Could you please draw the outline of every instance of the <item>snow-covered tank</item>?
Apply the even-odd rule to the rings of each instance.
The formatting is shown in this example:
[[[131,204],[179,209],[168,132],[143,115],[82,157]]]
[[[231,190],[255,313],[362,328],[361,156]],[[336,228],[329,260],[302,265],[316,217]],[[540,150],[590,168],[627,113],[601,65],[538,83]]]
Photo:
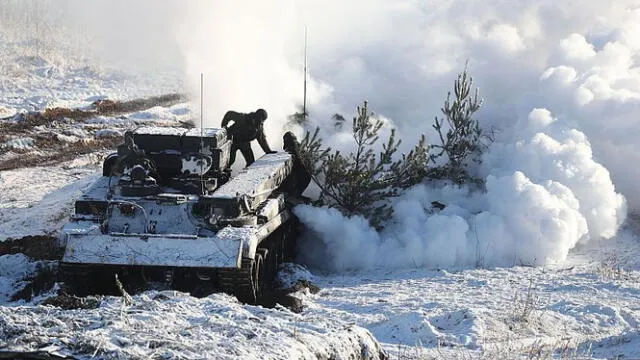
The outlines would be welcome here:
[[[285,152],[266,154],[231,178],[228,166],[231,143],[224,129],[196,129],[144,127],[125,133],[125,143],[104,160],[103,173],[75,202],[75,213],[62,230],[61,242],[65,249],[60,271],[65,287],[75,294],[82,295],[93,292],[118,291],[117,282],[130,289],[145,284],[159,284],[180,290],[203,294],[218,290],[234,294],[242,301],[255,302],[273,277],[279,264],[290,258],[294,251],[297,222],[290,210],[291,201],[303,192],[309,181],[291,181],[300,170],[292,154]]]

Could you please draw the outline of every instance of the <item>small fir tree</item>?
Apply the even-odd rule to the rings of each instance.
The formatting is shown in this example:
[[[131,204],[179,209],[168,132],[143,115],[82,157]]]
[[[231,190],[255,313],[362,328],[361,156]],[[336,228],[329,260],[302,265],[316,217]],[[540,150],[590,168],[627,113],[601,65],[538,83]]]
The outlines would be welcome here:
[[[454,83],[453,98],[451,92],[448,93],[444,105],[441,109],[444,118],[436,117],[433,126],[439,136],[440,144],[430,145],[431,153],[431,159],[434,163],[442,156],[446,156],[447,161],[442,165],[431,168],[428,177],[434,179],[446,179],[458,183],[481,182],[469,175],[468,166],[473,162],[479,162],[481,154],[486,146],[482,143],[483,134],[478,121],[472,117],[480,108],[482,104],[482,100],[479,96],[478,88],[472,93],[473,78],[468,75],[467,67],[464,71],[458,76]]]
[[[416,184],[421,181],[426,174],[427,164],[429,160],[428,150],[424,136],[411,152],[394,161],[394,155],[397,151],[401,141],[396,139],[396,132],[393,128],[387,140],[382,146],[382,150],[377,156],[374,147],[380,139],[379,135],[384,123],[369,112],[367,102],[359,107],[352,123],[352,133],[356,151],[346,155],[339,151],[323,150],[321,139],[317,136],[318,128],[312,136],[308,131],[301,144],[301,156],[304,163],[310,170],[312,178],[321,190],[320,202],[338,208],[346,215],[360,214],[367,218],[374,227],[381,229],[385,220],[391,218],[392,210],[389,199],[397,195],[399,190]]]
[[[387,140],[382,146],[382,151],[377,154],[374,150],[380,138],[379,134],[384,123],[369,112],[367,101],[358,109],[352,123],[352,133],[356,151],[346,154],[323,147],[318,128],[312,134],[308,130],[300,145],[300,158],[311,174],[313,180],[322,191],[316,204],[336,207],[345,215],[359,214],[367,218],[372,226],[380,230],[392,215],[391,198],[398,195],[400,191],[422,182],[425,178],[447,180],[457,183],[482,183],[469,174],[468,168],[471,163],[480,161],[480,157],[486,146],[482,143],[483,138],[490,138],[484,135],[478,121],[472,117],[480,108],[482,103],[477,89],[472,93],[473,80],[465,69],[454,82],[453,97],[450,91],[442,109],[443,118],[436,117],[433,127],[437,132],[440,144],[429,145],[423,135],[410,152],[393,160],[401,141],[396,138],[396,130],[392,129]],[[344,117],[336,113],[332,118],[336,130],[340,130],[345,122]],[[432,162],[436,162],[446,155],[446,162],[437,166],[430,166]]]

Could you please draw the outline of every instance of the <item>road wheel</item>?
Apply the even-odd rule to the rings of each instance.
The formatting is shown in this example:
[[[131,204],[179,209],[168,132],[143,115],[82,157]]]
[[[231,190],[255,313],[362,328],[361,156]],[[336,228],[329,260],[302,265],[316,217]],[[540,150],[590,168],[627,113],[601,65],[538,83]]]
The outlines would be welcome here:
[[[265,274],[265,267],[263,255],[257,252],[251,273],[252,275],[253,299],[254,304],[259,300],[264,290]]]

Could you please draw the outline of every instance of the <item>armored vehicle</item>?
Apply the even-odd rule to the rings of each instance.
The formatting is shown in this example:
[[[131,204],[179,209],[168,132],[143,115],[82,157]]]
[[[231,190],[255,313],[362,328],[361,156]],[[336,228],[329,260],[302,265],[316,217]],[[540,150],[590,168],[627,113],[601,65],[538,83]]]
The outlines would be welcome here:
[[[116,292],[121,285],[134,290],[139,286],[155,284],[203,295],[217,290],[236,295],[242,301],[253,303],[257,301],[275,274],[279,265],[293,256],[298,223],[290,209],[309,181],[295,181],[296,166],[300,166],[293,153],[281,152],[265,155],[232,177],[228,165],[231,143],[224,129],[198,129],[142,127],[124,134],[124,144],[104,160],[102,175],[75,201],[75,213],[62,230],[61,237],[64,253],[60,266],[60,274],[67,290],[81,296],[93,292]]]

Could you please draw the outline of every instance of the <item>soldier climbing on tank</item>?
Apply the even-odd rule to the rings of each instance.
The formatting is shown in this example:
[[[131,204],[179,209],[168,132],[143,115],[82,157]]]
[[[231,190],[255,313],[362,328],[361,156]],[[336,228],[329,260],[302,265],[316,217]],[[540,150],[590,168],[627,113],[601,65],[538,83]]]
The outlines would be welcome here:
[[[241,113],[233,111],[229,111],[224,115],[221,126],[227,130],[229,136],[232,140],[231,152],[228,166],[231,167],[235,160],[237,150],[240,150],[245,160],[247,166],[253,163],[255,159],[251,146],[251,141],[256,140],[266,154],[276,153],[276,151],[271,150],[267,142],[263,126],[264,122],[267,118],[267,112],[263,109],[259,109],[251,113]]]

